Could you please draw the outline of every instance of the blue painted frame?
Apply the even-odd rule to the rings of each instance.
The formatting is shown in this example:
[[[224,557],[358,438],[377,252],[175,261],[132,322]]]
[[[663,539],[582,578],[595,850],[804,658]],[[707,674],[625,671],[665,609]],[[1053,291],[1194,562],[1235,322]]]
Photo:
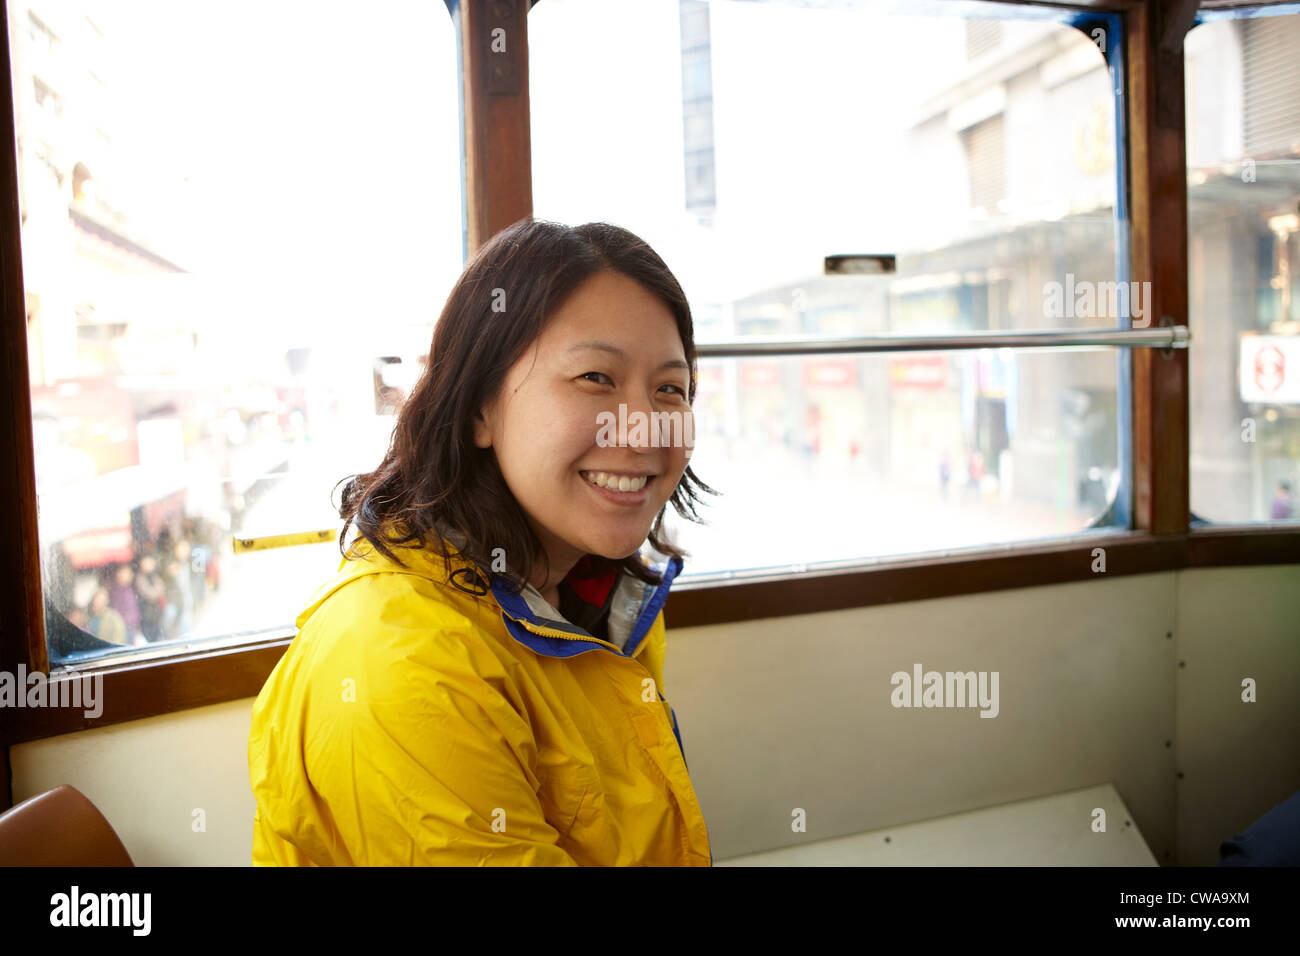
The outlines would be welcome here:
[[[456,47],[456,70],[457,74],[459,151],[458,155],[462,237],[462,265],[467,264],[469,256],[468,245],[468,199],[465,160],[465,101],[463,47],[463,21],[458,0],[444,0],[453,24],[453,31]]]
[[[1130,173],[1125,93],[1127,85],[1127,66],[1124,50],[1125,37],[1122,18],[1118,13],[1089,12],[1064,18],[1064,22],[1080,30],[1092,40],[1094,31],[1101,28],[1104,37],[1103,52],[1111,78],[1116,150],[1116,199],[1114,217],[1116,262],[1115,266],[1116,282],[1126,283],[1131,280],[1131,226],[1129,206]],[[1112,507],[1112,527],[1133,530],[1133,366],[1131,348],[1119,348],[1117,358],[1117,459],[1120,482]],[[1121,316],[1121,328],[1131,328],[1131,316]]]

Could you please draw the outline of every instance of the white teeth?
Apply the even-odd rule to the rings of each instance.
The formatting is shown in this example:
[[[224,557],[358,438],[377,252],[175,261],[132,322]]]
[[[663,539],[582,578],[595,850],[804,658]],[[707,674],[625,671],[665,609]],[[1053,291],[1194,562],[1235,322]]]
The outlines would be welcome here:
[[[610,475],[604,472],[582,472],[585,479],[594,484],[611,490],[623,492],[635,492],[641,490],[648,481],[649,476],[640,476],[634,477]]]

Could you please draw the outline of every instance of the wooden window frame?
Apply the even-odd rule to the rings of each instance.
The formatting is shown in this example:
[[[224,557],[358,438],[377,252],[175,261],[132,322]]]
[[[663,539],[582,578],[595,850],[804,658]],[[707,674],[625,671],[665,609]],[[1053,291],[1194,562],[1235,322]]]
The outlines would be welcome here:
[[[1135,349],[1133,353],[1133,437],[1134,530],[1034,545],[994,548],[962,555],[710,584],[684,582],[672,592],[665,612],[676,628],[1095,579],[1091,549],[1107,548],[1106,575],[1148,574],[1185,568],[1300,563],[1300,529],[1246,525],[1189,528],[1188,352]],[[1154,314],[1186,325],[1188,264],[1182,42],[1196,9],[1188,0],[1117,0],[1082,5],[1123,16],[1131,223],[1131,280],[1151,282]],[[40,571],[24,297],[12,93],[6,81],[0,138],[12,145],[0,154],[0,302],[3,308],[0,347],[8,412],[0,412],[0,501],[17,504],[17,532],[0,540],[0,670],[48,671]],[[447,0],[460,39],[466,254],[532,211],[525,0]],[[79,669],[103,677],[103,715],[91,721],[69,708],[0,709],[0,807],[9,805],[8,745],[257,695],[293,635],[289,629],[234,648],[210,649],[148,662]],[[489,51],[492,28],[507,29],[509,63]],[[10,75],[7,9],[0,52],[4,75]]]

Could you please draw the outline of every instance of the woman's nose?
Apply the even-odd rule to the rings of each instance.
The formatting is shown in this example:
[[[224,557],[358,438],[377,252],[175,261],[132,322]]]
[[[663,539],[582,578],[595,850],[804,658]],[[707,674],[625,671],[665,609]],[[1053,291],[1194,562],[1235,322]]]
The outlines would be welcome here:
[[[635,397],[626,403],[627,433],[627,446],[634,448],[649,448],[658,447],[658,420],[653,402],[647,398]]]

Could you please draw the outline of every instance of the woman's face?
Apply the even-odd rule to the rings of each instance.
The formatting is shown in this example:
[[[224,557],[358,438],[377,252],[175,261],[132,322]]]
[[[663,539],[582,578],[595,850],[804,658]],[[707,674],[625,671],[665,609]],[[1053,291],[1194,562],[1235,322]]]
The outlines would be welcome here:
[[[683,439],[693,435],[689,396],[690,373],[672,312],[659,298],[623,274],[604,270],[585,281],[554,314],[539,337],[507,374],[500,392],[482,411],[475,423],[475,444],[493,449],[507,484],[528,517],[549,555],[553,582],[563,576],[577,559],[588,553],[619,559],[632,555],[644,541],[655,518],[676,489],[690,456]],[[683,429],[637,430],[635,424],[663,413],[676,413]],[[618,445],[617,428],[601,427],[619,419],[621,403],[627,423],[625,444]],[[606,483],[618,484],[625,477],[630,490],[610,490],[593,482],[603,471]]]

